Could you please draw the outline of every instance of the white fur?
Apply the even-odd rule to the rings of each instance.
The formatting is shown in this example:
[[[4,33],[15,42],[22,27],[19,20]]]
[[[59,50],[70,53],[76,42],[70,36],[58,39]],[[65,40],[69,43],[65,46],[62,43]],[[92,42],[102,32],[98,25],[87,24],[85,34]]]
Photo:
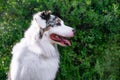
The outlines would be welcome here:
[[[63,25],[56,27],[52,28],[48,31],[44,32],[42,39],[39,38],[39,33],[41,28],[44,28],[46,24],[45,25],[45,20],[41,19],[39,15],[42,13],[40,12],[33,16],[33,19],[30,27],[25,33],[24,39],[23,37],[20,42],[15,45],[12,52],[13,55],[10,68],[10,72],[11,80],[54,80],[59,67],[59,53],[56,45],[55,42],[50,39],[49,36],[52,33],[56,33],[60,35],[69,37],[73,36],[73,32],[72,31],[73,29],[65,25],[64,24],[62,20],[61,24]]]

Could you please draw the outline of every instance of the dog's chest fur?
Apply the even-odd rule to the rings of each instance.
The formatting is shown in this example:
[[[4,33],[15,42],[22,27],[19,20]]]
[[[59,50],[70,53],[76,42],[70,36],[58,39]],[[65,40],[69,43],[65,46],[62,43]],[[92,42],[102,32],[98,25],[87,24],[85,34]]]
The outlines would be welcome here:
[[[12,80],[54,80],[57,71],[59,66],[59,55],[58,51],[56,47],[42,42],[40,45],[40,46],[36,44],[37,45],[32,45],[31,47],[25,44],[27,43],[23,40],[24,41],[22,41],[15,46],[13,50],[13,56],[11,66],[12,68],[11,73],[15,73],[10,75],[14,76],[10,78],[12,78]],[[37,49],[38,47],[38,51]],[[23,45],[24,44],[26,45]],[[19,52],[16,52],[17,51]],[[17,53],[14,53],[15,52]],[[14,77],[15,76],[17,77]]]

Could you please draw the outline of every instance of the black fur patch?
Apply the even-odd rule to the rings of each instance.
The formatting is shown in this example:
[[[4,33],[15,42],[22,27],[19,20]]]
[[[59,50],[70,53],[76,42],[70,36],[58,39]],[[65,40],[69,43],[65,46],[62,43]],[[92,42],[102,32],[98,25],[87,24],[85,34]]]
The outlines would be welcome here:
[[[52,11],[43,11],[42,15],[41,13],[41,18],[47,20],[50,18],[51,12]]]

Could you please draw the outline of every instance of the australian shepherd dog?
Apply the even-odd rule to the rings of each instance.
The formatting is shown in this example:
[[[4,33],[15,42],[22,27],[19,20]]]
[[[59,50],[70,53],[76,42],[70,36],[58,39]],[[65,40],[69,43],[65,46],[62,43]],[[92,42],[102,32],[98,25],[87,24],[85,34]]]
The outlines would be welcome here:
[[[70,27],[65,25],[63,21],[63,20],[56,16],[51,14],[51,11],[42,11],[33,15],[33,19],[30,26],[25,33],[24,36],[19,43],[18,43],[13,47],[12,54],[12,58],[10,66],[9,76],[8,80],[54,80],[59,67],[59,53],[57,48],[57,44],[61,45],[62,46],[70,46],[71,44],[69,39],[67,39],[74,36],[75,29],[74,31],[74,29]]]

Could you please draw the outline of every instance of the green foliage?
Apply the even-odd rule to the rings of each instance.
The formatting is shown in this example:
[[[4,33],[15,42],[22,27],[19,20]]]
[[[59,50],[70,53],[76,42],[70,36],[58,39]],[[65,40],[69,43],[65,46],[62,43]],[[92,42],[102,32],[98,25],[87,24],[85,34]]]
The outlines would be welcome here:
[[[7,71],[8,73],[11,57],[11,51],[14,44],[20,40],[23,36],[24,31],[28,28],[31,22],[32,16],[35,13],[39,11],[46,10],[50,10],[55,14],[64,20],[66,24],[76,29],[77,31],[75,36],[72,40],[72,46],[70,47],[66,47],[64,48],[60,47],[61,59],[60,67],[56,80],[120,80],[120,1],[118,0],[66,0],[1,0],[0,3],[0,80],[4,80],[6,79]]]

